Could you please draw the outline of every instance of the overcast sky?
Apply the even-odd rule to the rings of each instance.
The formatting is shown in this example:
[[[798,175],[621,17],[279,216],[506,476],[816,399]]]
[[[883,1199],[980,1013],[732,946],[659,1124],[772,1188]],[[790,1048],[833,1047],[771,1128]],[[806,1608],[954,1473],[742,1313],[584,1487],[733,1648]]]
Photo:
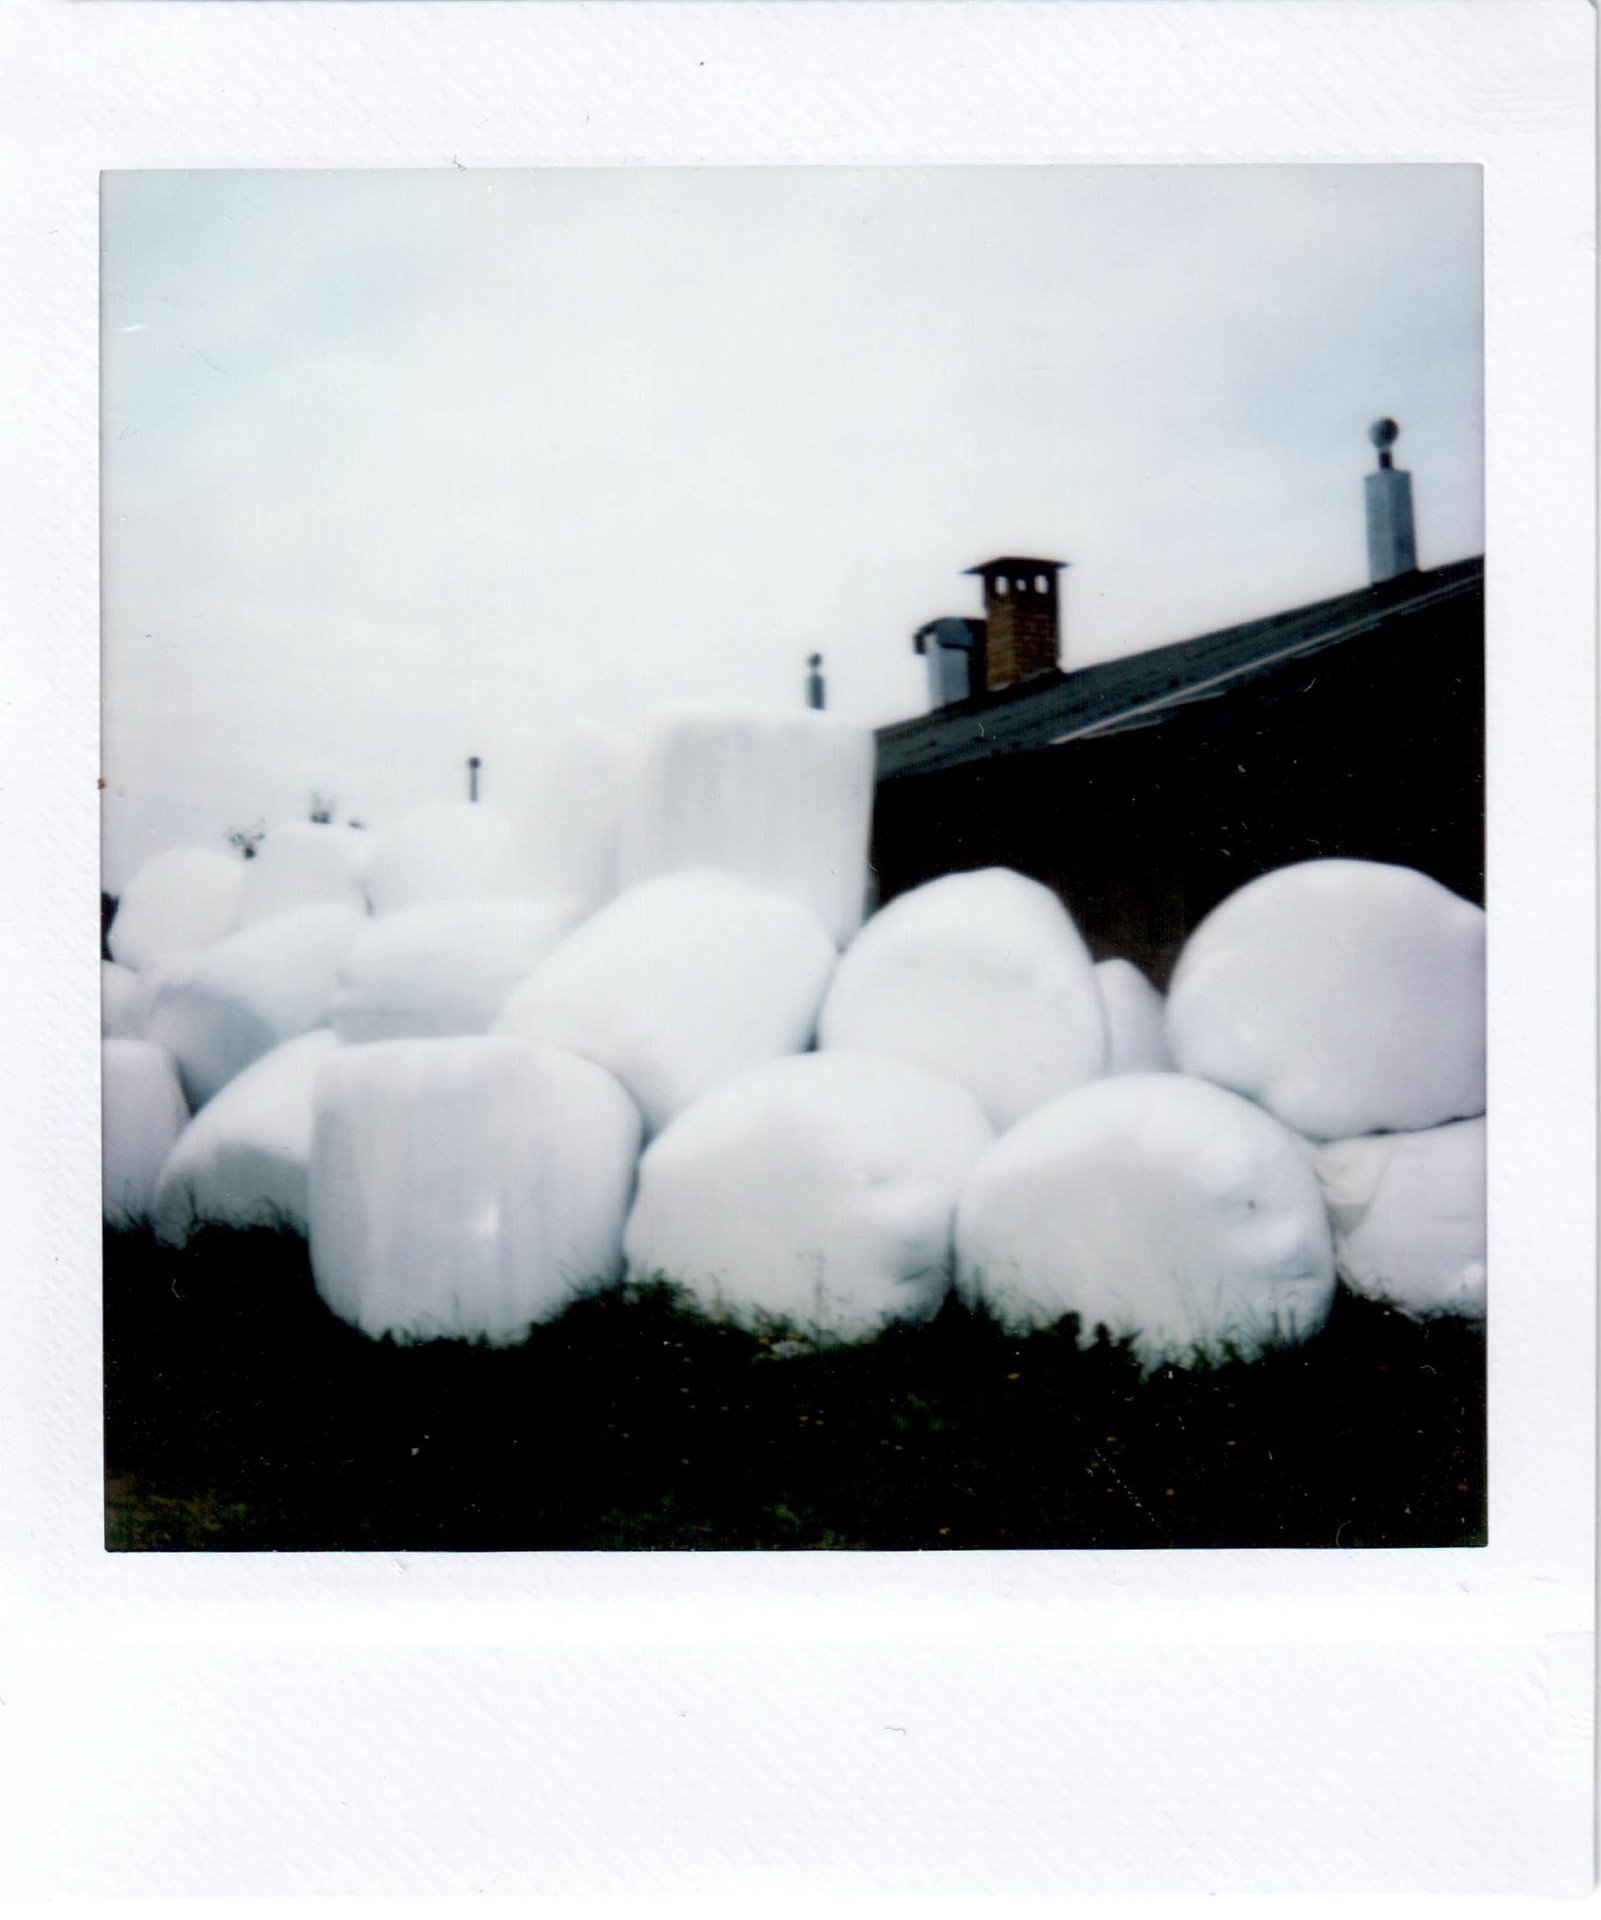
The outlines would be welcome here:
[[[1414,471],[1421,566],[1483,551],[1479,173],[1469,167],[726,169],[112,174],[104,182],[106,872],[115,889],[147,853],[304,810],[315,787],[373,826],[420,801],[464,795],[464,757],[484,755],[486,797],[513,808],[539,740],[578,720],[631,725],[673,700],[800,704],[806,654],[825,653],[831,707],[874,724],[924,709],[925,682],[909,636],[926,617],[980,607],[965,568],[1000,551],[1066,559],[1065,664],[1158,644],[1360,585],[1366,576],[1360,475],[1373,463],[1365,427],[1384,412],[1403,422],[1396,462]]]

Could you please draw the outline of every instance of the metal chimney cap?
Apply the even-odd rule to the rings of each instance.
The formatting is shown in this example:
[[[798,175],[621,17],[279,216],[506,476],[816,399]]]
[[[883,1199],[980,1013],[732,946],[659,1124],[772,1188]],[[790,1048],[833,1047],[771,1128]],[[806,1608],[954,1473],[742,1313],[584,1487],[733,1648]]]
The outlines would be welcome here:
[[[1374,447],[1383,451],[1393,446],[1399,435],[1400,427],[1393,418],[1385,417],[1374,422],[1369,429],[1369,438]]]
[[[964,570],[964,576],[980,576],[995,572],[1012,572],[1023,573],[1047,570],[1066,570],[1071,563],[1047,558],[1006,555],[983,562]]]

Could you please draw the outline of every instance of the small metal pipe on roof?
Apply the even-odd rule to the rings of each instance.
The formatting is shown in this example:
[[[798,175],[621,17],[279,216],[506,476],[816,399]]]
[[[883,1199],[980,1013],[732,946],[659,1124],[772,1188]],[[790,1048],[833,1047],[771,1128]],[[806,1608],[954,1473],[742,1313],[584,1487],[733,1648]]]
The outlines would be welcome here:
[[[914,634],[914,651],[927,660],[931,706],[936,709],[962,701],[984,690],[984,622],[947,615],[928,622]]]
[[[1394,467],[1391,450],[1401,430],[1396,421],[1387,417],[1373,423],[1368,435],[1378,454],[1377,468],[1365,476],[1364,483],[1370,578],[1375,585],[1417,570],[1411,474]]]

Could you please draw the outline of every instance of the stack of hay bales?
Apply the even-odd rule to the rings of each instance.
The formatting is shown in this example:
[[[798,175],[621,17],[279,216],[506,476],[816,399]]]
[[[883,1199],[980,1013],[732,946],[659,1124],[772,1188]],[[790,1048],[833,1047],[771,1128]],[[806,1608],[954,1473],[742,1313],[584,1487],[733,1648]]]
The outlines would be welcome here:
[[[966,1087],[1002,1131],[1048,1100],[1104,1074],[1108,1060],[1107,1019],[1090,954],[1066,910],[1048,888],[1002,868],[948,875],[900,897],[878,912],[847,949],[823,1011],[819,1045],[893,1057],[925,1068]]]
[[[1121,957],[1101,961],[1095,970],[1108,1026],[1108,1075],[1172,1071],[1174,1064],[1167,1038],[1165,998],[1133,963]]]
[[[1335,1292],[1334,1256],[1317,1180],[1289,1131],[1254,1105],[1205,1081],[1174,1074],[1133,1074],[1104,1079],[1044,1107],[997,1142],[975,1169],[961,1196],[956,1236],[961,1283],[1018,1333],[1076,1314],[1085,1333],[1100,1324],[1129,1338],[1146,1366],[1225,1350],[1249,1357],[1313,1333],[1325,1321]]]
[[[137,972],[168,955],[201,950],[237,929],[241,922],[245,879],[243,863],[204,849],[180,848],[156,855],[144,863],[122,892],[107,938],[112,961]]]
[[[334,1049],[383,1039],[485,1034],[512,991],[594,904],[530,882],[538,822],[515,826],[484,807],[443,805],[415,809],[382,833],[316,822],[275,823],[249,862],[190,847],[147,860],[122,893],[108,936],[112,960],[102,968],[102,1029],[106,1044],[106,1213],[120,1225],[150,1222],[163,1240],[182,1244],[197,1227],[279,1225],[307,1233],[315,1087],[320,1067]],[[572,807],[562,808],[562,762],[542,789],[547,804],[570,822]],[[594,741],[584,741],[583,775],[594,787]],[[589,849],[582,863],[589,881],[606,867]]]
[[[145,1035],[173,1055],[191,1106],[198,1110],[250,1064],[274,1048],[326,1022],[341,961],[364,925],[364,916],[353,906],[340,903],[300,908],[256,922],[177,964],[157,985],[146,1016]]]
[[[1413,1312],[1482,1310],[1484,1063],[1484,914],[1416,871],[1366,862],[1324,859],[1268,873],[1227,898],[1191,935],[1175,969],[1158,1045],[1145,999],[1126,978],[1102,988],[1122,1009],[1125,1057],[1177,1071],[1133,1072],[1064,1097],[1004,1137],[976,1169],[959,1206],[957,1237],[960,1280],[1011,1325],[1036,1324],[1069,1312],[1128,1336],[1147,1365],[1224,1352],[1252,1355],[1305,1337],[1325,1321],[1339,1276],[1355,1289]]]
[[[329,823],[297,821],[280,824],[267,834],[252,860],[243,864],[244,880],[241,897],[241,920],[244,926],[317,904],[341,904],[366,912],[365,873],[373,848],[373,836],[361,829]]]
[[[649,1133],[655,1134],[692,1103],[740,1071],[807,1048],[837,955],[818,919],[798,901],[714,871],[670,873],[632,886],[556,947],[507,1000],[495,1025],[498,1032],[565,1049],[613,1072],[637,1103]]]
[[[1096,963],[1056,895],[1007,869],[954,873],[900,897],[866,920],[873,737],[834,716],[693,712],[664,717],[631,749],[597,732],[551,760],[535,819],[511,823],[478,806],[421,808],[378,837],[319,827],[283,831],[271,865],[225,884],[208,855],[162,856],[127,890],[106,975],[108,1210],[180,1242],[198,1223],[277,1223],[307,1233],[318,1290],[336,1313],[373,1336],[515,1340],[589,1284],[661,1275],[681,1284],[712,1313],[852,1340],[929,1309],[954,1285],[1018,1330],[1076,1316],[1129,1336],[1146,1364],[1301,1340],[1323,1323],[1340,1279],[1413,1312],[1483,1309],[1483,914],[1415,872],[1356,861],[1317,861],[1262,877],[1222,904],[1191,936],[1166,999],[1126,960]]]
[[[615,1274],[639,1141],[638,1111],[609,1072],[573,1055],[498,1036],[386,1040],[336,1048],[319,1073],[315,1089],[308,1213],[317,1290],[336,1314],[369,1335],[416,1339],[454,1335],[503,1345],[564,1306],[576,1287]]]
[[[1352,860],[1322,860],[1271,872],[1230,896],[1195,932],[1181,957],[1169,998],[1169,1035],[1179,1067],[1243,1093],[1314,1144],[1313,1163],[1329,1209],[1339,1274],[1353,1289],[1418,1313],[1483,1310],[1485,1269],[1484,1166],[1486,1073],[1484,913],[1411,869]]]
[[[1446,1311],[1482,1318],[1486,1302],[1486,1119],[1480,1116],[1422,1130],[1362,1136],[1321,1146],[1313,1161],[1333,1226],[1340,1277],[1355,1291],[1421,1317]]]
[[[668,873],[708,869],[787,895],[813,913],[836,945],[843,945],[860,927],[867,893],[867,861],[875,771],[875,740],[868,729],[820,712],[763,714],[712,709],[671,712],[645,730],[621,828],[621,874],[624,887]]]
[[[182,1246],[197,1227],[207,1223],[308,1232],[307,1186],[311,1151],[311,1113],[316,1078],[325,1058],[337,1045],[334,1034],[324,1026],[282,1043],[251,1063],[192,1118],[168,1153],[154,1192],[151,1216],[159,1240]]]
[[[515,987],[584,919],[582,904],[565,896],[440,901],[409,907],[369,922],[345,953],[329,1011],[334,1032],[346,1045],[391,1038],[486,1033]]]
[[[871,795],[872,736],[833,718],[684,714],[659,723],[635,751],[593,729],[560,744],[533,785],[537,817],[515,825],[483,807],[420,807],[377,836],[306,823],[272,829],[250,868],[201,853],[151,863],[124,895],[136,939],[112,944],[140,964],[107,969],[103,1022],[109,1041],[148,1050],[147,1079],[162,1064],[179,1107],[156,1101],[136,1155],[121,1124],[108,1156],[107,1207],[120,1222],[151,1217],[161,1238],[180,1243],[203,1224],[290,1226],[308,1233],[319,1287],[337,1312],[372,1334],[512,1339],[565,1302],[576,1286],[617,1277],[641,1141],[734,1075],[808,1048],[838,949],[864,898]],[[182,914],[175,867],[227,873],[226,912]],[[138,1108],[128,1065],[114,1048],[107,1095],[118,1111]],[[723,771],[710,785],[693,771],[704,763]]]
[[[946,1273],[1018,1332],[1072,1315],[1128,1338],[1147,1365],[1229,1353],[1248,1357],[1314,1333],[1330,1312],[1338,1279],[1411,1312],[1481,1309],[1483,1272],[1483,1018],[1483,913],[1419,874],[1372,863],[1327,860],[1279,871],[1243,890],[1199,927],[1181,959],[1169,1003],[1126,961],[1095,966],[1056,897],[1017,874],[992,870],[948,876],[893,901],[847,945],[820,1013],[817,1057],[738,1077],[675,1121],[646,1152],[627,1243],[631,1273],[665,1272],[737,1318],[770,1313],[849,1335],[886,1314],[938,1295]],[[876,1252],[870,1201],[904,1174],[849,1148],[858,1117],[888,1110],[883,1093],[844,1086],[873,1060],[922,1074],[927,1112],[948,1113],[951,1092],[965,1091],[994,1132],[987,1146],[950,1117],[944,1152],[922,1162],[916,1178],[952,1217],[951,1239],[921,1218],[899,1271]],[[824,1125],[821,1068],[839,1062],[839,1094]],[[916,1129],[885,1117],[878,1134],[917,1144]],[[842,1193],[858,1201],[853,1230],[841,1231]],[[969,1159],[952,1192],[940,1184],[965,1152]]]
[[[778,1321],[809,1337],[862,1338],[878,1332],[887,1320],[916,1316],[936,1305],[951,1279],[951,1224],[962,1182],[994,1133],[979,1103],[957,1083],[894,1059],[832,1051],[783,1057],[732,1078],[686,1110],[644,1153],[626,1239],[629,1272],[637,1279],[663,1275],[684,1285],[706,1311],[742,1322]]]
[[[107,1220],[117,1226],[135,1226],[150,1217],[163,1164],[185,1127],[189,1112],[173,1061],[163,1048],[138,1038],[110,1037],[102,1042],[102,1161],[103,1211]]]

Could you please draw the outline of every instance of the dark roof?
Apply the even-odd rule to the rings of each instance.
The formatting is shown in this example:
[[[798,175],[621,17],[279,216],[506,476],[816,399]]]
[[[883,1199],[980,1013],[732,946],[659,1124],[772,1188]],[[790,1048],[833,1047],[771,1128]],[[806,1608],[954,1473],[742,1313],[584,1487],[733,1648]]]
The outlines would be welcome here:
[[[1033,749],[1159,722],[1176,708],[1222,693],[1277,665],[1482,588],[1483,559],[1473,558],[1427,572],[1417,572],[1293,610],[1069,672],[1051,671],[995,694],[966,700],[877,730],[879,779],[933,771],[1010,752]]]
[[[1000,556],[964,570],[964,575],[983,575],[998,569],[1013,570],[1023,572],[1045,568],[1060,570],[1070,566],[1068,562],[1035,557]]]

